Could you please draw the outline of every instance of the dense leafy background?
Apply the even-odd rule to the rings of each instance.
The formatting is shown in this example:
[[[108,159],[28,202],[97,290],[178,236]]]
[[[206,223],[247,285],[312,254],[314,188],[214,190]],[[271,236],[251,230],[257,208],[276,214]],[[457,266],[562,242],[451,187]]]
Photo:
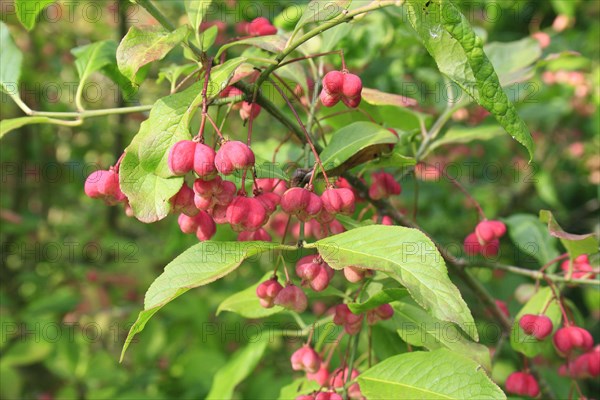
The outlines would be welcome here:
[[[37,125],[22,126],[3,139],[0,157],[2,163],[1,224],[2,252],[0,398],[39,398],[50,393],[56,398],[205,398],[210,392],[214,377],[221,381],[228,368],[237,370],[235,363],[258,366],[235,390],[236,398],[276,398],[280,389],[298,378],[289,372],[289,354],[299,343],[277,339],[264,348],[262,343],[247,343],[254,323],[225,310],[215,317],[220,302],[259,281],[273,263],[267,258],[249,262],[224,279],[178,298],[157,314],[133,344],[123,364],[118,364],[119,354],[128,329],[141,307],[145,290],[171,260],[197,241],[180,233],[173,215],[153,225],[144,225],[83,195],[83,181],[92,168],[111,166],[131,140],[145,116],[136,114],[90,119],[78,128]],[[427,162],[454,166],[462,182],[484,206],[488,215],[506,218],[511,235],[539,233],[544,252],[529,252],[503,241],[505,262],[535,268],[562,249],[537,220],[539,208],[551,209],[566,231],[575,233],[598,232],[598,185],[600,181],[598,91],[599,3],[583,1],[560,12],[572,12],[577,23],[562,33],[552,33],[552,44],[541,54],[545,60],[526,72],[529,78],[507,90],[533,134],[538,149],[532,167],[526,168],[527,152],[488,119],[479,127],[481,141],[464,138],[469,126],[480,122],[479,108],[470,107],[470,120],[456,121],[445,137],[461,144],[436,147]],[[125,18],[116,18],[114,2],[101,2],[99,19],[72,18],[55,22],[42,18],[28,33],[9,12],[1,16],[24,55],[21,77],[24,101],[33,108],[54,111],[72,111],[74,90],[83,71],[70,50],[105,40],[119,41],[126,33]],[[349,69],[359,71],[365,86],[416,98],[423,112],[439,112],[446,103],[438,88],[445,83],[407,19],[400,23],[397,9],[371,14],[363,24],[324,36],[341,35]],[[574,2],[505,1],[472,3],[458,1],[470,22],[493,43],[523,40],[537,27],[548,31],[559,8]],[[447,182],[420,182],[418,222],[446,245],[459,244],[476,222],[476,214],[466,207],[464,197]],[[170,90],[168,81],[157,82],[159,64],[137,70],[136,77],[148,75],[138,96],[128,91],[125,101],[107,71],[86,76],[90,99],[100,87],[98,98],[88,103],[89,108],[106,108],[122,105],[151,104]],[[476,275],[497,298],[507,301],[513,316],[523,307],[515,296],[515,288],[530,280],[481,268]],[[600,296],[597,289],[571,290],[565,292],[581,312],[576,319],[599,337]],[[381,361],[407,349],[392,325],[374,328],[375,354]],[[499,384],[521,363],[506,339],[497,351],[492,376]],[[563,83],[548,85],[541,79],[546,71],[579,71],[592,91],[581,98],[574,87]],[[479,325],[482,344],[493,345],[496,341],[486,310],[458,284]],[[377,111],[386,124],[409,131],[418,127],[418,118],[387,105]],[[269,160],[276,124],[265,115],[255,120],[255,138],[267,140],[262,156]],[[556,376],[554,366],[540,368],[559,397],[566,397],[569,383]],[[414,180],[406,176],[398,208],[413,211]],[[8,95],[1,94],[0,117],[4,119],[22,116]],[[161,7],[175,21],[187,14],[182,1],[162,2]],[[184,62],[184,52],[178,47],[159,63],[163,67]],[[132,8],[130,17],[138,24],[156,23],[140,9]],[[242,138],[246,130],[233,118],[227,129],[231,136]],[[268,321],[293,325],[292,316],[281,312]],[[216,240],[233,240],[236,236],[228,229],[220,229]],[[549,55],[566,51],[580,54],[553,60]],[[74,7],[75,16],[83,14],[87,2]],[[330,123],[335,127],[349,124],[341,117]],[[234,389],[222,386],[219,393],[231,394]],[[492,18],[485,10],[502,9]],[[467,165],[478,165],[470,177]],[[240,381],[251,372],[238,371]],[[275,19],[283,27],[287,21],[280,17]],[[517,74],[519,66],[506,71]],[[421,357],[419,353],[399,357]]]

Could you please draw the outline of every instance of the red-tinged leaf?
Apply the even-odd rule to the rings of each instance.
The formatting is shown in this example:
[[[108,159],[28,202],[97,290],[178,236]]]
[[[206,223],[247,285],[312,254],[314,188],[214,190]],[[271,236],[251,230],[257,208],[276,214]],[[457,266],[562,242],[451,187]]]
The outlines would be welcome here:
[[[402,107],[417,106],[417,101],[411,98],[395,94],[387,93],[374,89],[367,88],[363,88],[362,93],[362,99],[368,103],[374,105],[388,105]]]

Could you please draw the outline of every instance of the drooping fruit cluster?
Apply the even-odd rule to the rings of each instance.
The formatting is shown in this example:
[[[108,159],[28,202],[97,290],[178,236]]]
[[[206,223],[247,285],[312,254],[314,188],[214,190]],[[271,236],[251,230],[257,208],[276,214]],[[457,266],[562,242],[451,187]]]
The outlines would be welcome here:
[[[334,400],[343,398],[335,391],[340,391],[348,381],[356,379],[359,375],[359,371],[354,368],[350,374],[348,368],[338,368],[330,373],[328,368],[327,361],[323,361],[320,355],[312,348],[307,343],[292,354],[291,359],[292,369],[296,371],[305,371],[307,379],[317,382],[322,388],[318,391],[310,394],[297,396],[296,399],[309,399],[313,400],[326,399]],[[353,399],[364,399],[360,390],[358,383],[353,383],[347,387],[348,398]]]
[[[322,84],[323,88],[320,95],[320,99],[323,105],[327,107],[332,107],[340,101],[342,101],[347,107],[354,108],[358,107],[361,101],[362,83],[361,79],[356,75],[350,73],[346,70],[340,71],[332,71],[327,73],[323,78]]]
[[[506,232],[506,225],[500,221],[494,220],[489,220],[485,219],[476,226],[475,232],[469,234],[464,241],[464,248],[465,254],[472,256],[477,254],[481,254],[485,257],[493,257],[498,254],[500,244],[499,240]]]

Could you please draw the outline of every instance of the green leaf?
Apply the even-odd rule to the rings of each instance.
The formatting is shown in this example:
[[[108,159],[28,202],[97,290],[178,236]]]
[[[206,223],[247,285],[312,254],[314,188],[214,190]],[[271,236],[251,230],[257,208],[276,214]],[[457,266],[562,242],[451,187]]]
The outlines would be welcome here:
[[[532,38],[527,37],[520,40],[511,42],[493,42],[485,45],[484,50],[498,75],[501,85],[505,86],[509,84],[522,81],[529,78],[533,72],[532,66],[542,55],[542,51],[538,41]]]
[[[483,49],[483,41],[474,32],[467,19],[454,4],[448,1],[436,2],[425,0],[411,0],[406,3],[409,8],[408,13],[410,23],[417,32],[423,43],[436,62],[441,72],[457,84],[482,106],[490,112],[507,132],[527,149],[531,160],[533,158],[534,144],[529,130],[502,89],[498,76]]]
[[[560,308],[550,287],[541,288],[534,296],[533,295],[519,312],[515,318],[510,339],[511,345],[514,350],[522,353],[528,357],[534,357],[543,352],[551,352],[553,347],[551,339],[552,335],[548,336],[544,341],[538,341],[535,337],[527,335],[519,326],[519,321],[523,315],[528,314],[538,315],[543,313],[551,319],[555,331],[560,327],[561,317],[561,313]]]
[[[479,125],[481,126],[472,127],[454,126],[447,131],[444,136],[434,142],[430,147],[430,152],[441,146],[449,144],[468,143],[475,140],[489,140],[503,134],[503,130],[496,125]]]
[[[382,92],[378,90],[374,89],[367,88],[363,88],[361,95],[362,99],[368,103],[376,106],[387,105],[399,107],[405,107],[417,105],[417,101],[411,98],[399,95]]]
[[[32,124],[51,123],[51,119],[47,117],[35,116],[27,116],[11,119],[5,119],[0,121],[0,139],[4,138],[4,135],[11,131],[19,128],[26,125]]]
[[[323,258],[332,268],[339,269],[349,266],[357,266],[385,272],[406,287],[415,301],[438,319],[456,323],[474,339],[479,340],[472,316],[459,291],[449,279],[445,263],[432,241],[419,230],[396,226],[373,225],[355,229],[323,239],[305,247],[316,247]]]
[[[120,167],[119,179],[121,189],[125,194],[136,218],[141,221],[147,223],[152,223],[164,218],[169,214],[171,207],[169,201],[180,189],[184,181],[184,177],[163,178],[144,168],[143,163],[140,159],[136,151],[126,151],[125,157],[122,160]],[[141,125],[140,133],[149,126],[146,120]]]
[[[352,0],[312,0],[306,7],[294,30],[296,32],[303,28],[306,24],[326,21],[334,18],[342,13],[348,7]]]
[[[408,290],[401,288],[392,288],[388,289],[384,289],[378,292],[372,296],[364,302],[360,303],[348,303],[348,306],[353,313],[358,314],[366,312],[381,305],[390,303],[396,301],[400,300],[409,295]]]
[[[186,0],[184,4],[189,20],[190,24],[194,31],[194,33],[198,31],[207,11],[209,10],[211,6],[212,0]]]
[[[137,84],[141,83],[137,75],[139,69],[143,66],[154,61],[162,59],[169,52],[186,38],[189,33],[189,27],[185,24],[171,33],[159,27],[146,27],[143,29],[136,27],[131,27],[125,37],[121,40],[116,53],[118,67],[122,74],[131,81]]]
[[[107,65],[115,62],[115,54],[117,47],[117,42],[110,40],[106,40],[71,49],[71,53],[75,56],[75,64],[80,80],[80,85],[86,81],[92,73],[99,71]]]
[[[206,400],[214,400],[231,399],[234,391],[235,387],[250,375],[261,359],[264,353],[268,343],[265,337],[257,341],[249,343],[246,347],[237,351],[232,357],[229,362],[225,365],[215,374],[210,392],[206,395]]]
[[[216,26],[212,26],[202,32],[200,47],[202,51],[207,51],[213,45],[216,40],[218,33],[218,27]]]
[[[393,133],[379,125],[370,122],[360,121],[344,127],[334,133],[328,145],[322,151],[320,155],[322,163],[326,170],[331,170],[341,165],[346,161],[357,155],[360,151],[372,146],[380,144],[394,144],[399,140]]]
[[[566,249],[571,259],[574,259],[580,255],[585,254],[594,254],[598,252],[599,241],[593,233],[581,235],[573,234],[565,232],[557,222],[551,212],[547,210],[540,210],[540,221],[548,224],[548,232],[554,237],[558,238]]]
[[[399,148],[398,144],[391,153],[384,153],[374,160],[366,163],[361,166],[361,171],[386,168],[390,167],[399,168],[403,168],[413,166],[416,164],[416,159],[413,157],[407,156],[403,154],[403,149]]]
[[[168,80],[171,84],[175,85],[180,77],[184,75],[188,75],[198,68],[198,65],[194,63],[180,65],[172,64],[167,67],[160,69],[158,76],[157,83],[161,83],[164,79]]]
[[[309,380],[306,378],[298,378],[291,383],[281,388],[279,400],[293,400],[302,394],[310,393],[319,389],[319,384],[313,380]]]
[[[0,89],[9,95],[14,98],[19,98],[19,82],[23,55],[21,51],[16,45],[11,37],[10,32],[7,26],[4,22],[0,21]]]
[[[507,399],[502,391],[486,374],[483,368],[475,362],[445,349],[440,349],[430,352],[413,352],[391,357],[378,364],[361,374],[358,379],[363,396],[369,399],[403,400],[412,399],[425,399],[429,400],[442,399],[474,400],[495,399]]]
[[[218,59],[222,53],[231,47],[239,45],[248,45],[260,48],[267,51],[274,53],[278,53],[285,49],[287,43],[288,37],[284,35],[270,35],[266,36],[254,37],[240,40],[225,44],[220,47],[214,59]]]
[[[29,31],[31,31],[35,25],[38,15],[42,12],[45,7],[54,2],[54,0],[15,0],[15,4],[17,17],[23,26]]]
[[[556,249],[556,240],[550,236],[542,223],[534,215],[522,214],[514,214],[504,220],[508,227],[508,232],[511,239],[518,249],[536,259],[541,266],[545,264],[559,255]]]
[[[487,371],[491,371],[491,361],[489,349],[485,346],[474,342],[464,337],[460,330],[452,323],[439,320],[430,316],[422,308],[404,301],[402,301],[394,304],[394,315],[392,321],[395,325],[400,336],[404,341],[414,346],[424,347],[430,350],[434,350],[444,348],[472,359],[484,367]]]
[[[217,316],[223,311],[229,311],[240,315],[245,318],[253,319],[262,318],[272,315],[284,310],[284,308],[279,306],[275,306],[271,308],[265,308],[260,305],[256,292],[257,287],[263,282],[271,278],[273,274],[270,272],[263,276],[260,281],[250,287],[232,295],[225,299],[219,306],[217,310]]]
[[[192,246],[177,257],[165,267],[164,271],[152,284],[146,293],[144,303],[144,310],[140,312],[137,319],[131,328],[126,339],[121,355],[122,360],[126,350],[136,334],[142,331],[148,320],[162,307],[190,289],[210,283],[234,271],[246,259],[257,256],[268,251],[276,251],[280,246],[263,242],[227,242],[205,241]]]
[[[341,215],[343,214],[337,214],[336,218],[344,227],[347,230],[355,229],[364,226],[374,225],[376,223],[375,222],[369,219],[361,221],[360,222],[349,216]]]

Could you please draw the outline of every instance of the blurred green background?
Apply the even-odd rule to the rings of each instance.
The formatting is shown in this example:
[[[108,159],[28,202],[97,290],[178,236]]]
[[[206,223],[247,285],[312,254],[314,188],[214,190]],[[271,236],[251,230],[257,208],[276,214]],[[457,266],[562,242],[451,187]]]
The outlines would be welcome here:
[[[182,296],[156,315],[131,347],[122,365],[117,362],[128,328],[143,306],[143,293],[168,262],[197,241],[195,237],[181,234],[174,216],[149,226],[125,216],[121,207],[108,207],[83,195],[83,183],[90,171],[112,165],[137,131],[143,114],[88,119],[80,128],[29,125],[7,135],[1,142],[2,185],[0,213],[2,247],[0,305],[1,330],[0,398],[83,398],[87,399],[176,398],[202,398],[209,392],[214,374],[248,338],[244,327],[251,322],[230,313],[214,314],[221,300],[257,281],[271,266],[265,258],[261,263],[248,263],[226,278]],[[537,151],[534,163],[527,167],[523,150],[505,134],[486,140],[438,147],[426,161],[454,173],[491,216],[505,218],[519,214],[537,215],[540,209],[551,209],[566,231],[576,233],[599,232],[598,186],[600,182],[599,88],[600,1],[462,1],[464,12],[488,42],[515,42],[539,30],[548,33],[552,41],[529,73],[529,78],[508,90],[534,135]],[[25,102],[34,110],[71,111],[77,78],[70,49],[102,39],[120,40],[130,25],[154,22],[142,9],[124,2],[76,2],[68,7],[61,3],[62,16],[45,15],[30,34],[21,27],[3,1],[2,17],[25,56],[21,91]],[[445,103],[438,90],[443,81],[435,65],[407,23],[400,23],[400,11],[390,9],[372,14],[349,31],[338,47],[344,49],[349,69],[359,72],[365,86],[417,98],[422,112],[437,113]],[[477,222],[477,215],[453,185],[444,180],[419,182],[418,222],[441,242],[449,245],[460,243]],[[236,398],[277,398],[281,387],[293,382],[288,357],[299,342],[278,340],[270,344],[264,360],[236,392]],[[97,73],[86,97],[89,109],[150,103],[169,92],[168,82],[156,82],[160,66],[184,62],[180,48],[149,69],[148,78],[137,94],[125,101],[113,83]],[[579,307],[581,322],[598,337],[600,312],[598,288],[567,289],[565,294]],[[516,287],[528,279],[481,270],[477,275],[498,299],[506,300],[513,315],[521,308],[514,294]],[[282,139],[286,132],[264,113],[254,124],[257,139]],[[280,14],[282,5],[227,1],[222,4],[233,12],[225,20],[232,35],[234,13],[243,14],[248,4]],[[454,125],[462,128],[491,122],[474,106],[455,114]],[[520,364],[508,347],[499,355],[494,377],[501,381]],[[535,258],[519,251],[506,240],[505,262],[531,268],[540,268]],[[406,176],[398,207],[412,213],[415,180]],[[185,22],[182,1],[161,1],[159,7],[175,21]],[[398,337],[385,342],[381,333],[377,357],[383,358],[404,346]],[[12,118],[22,115],[7,95],[2,94],[0,118]],[[485,323],[486,314],[467,291],[463,292],[477,319]],[[232,137],[246,134],[239,120],[232,117],[227,129]],[[234,234],[227,228],[220,227],[216,240],[235,240]],[[561,394],[563,383],[548,370],[552,385]],[[260,152],[268,159],[274,146],[266,145]],[[559,14],[568,17],[564,30],[556,20]],[[293,324],[291,317],[278,316],[272,320]],[[274,19],[280,28],[286,28],[286,21],[281,17]],[[405,121],[386,121],[390,127],[409,123]],[[467,165],[474,165],[473,174],[467,173]]]

